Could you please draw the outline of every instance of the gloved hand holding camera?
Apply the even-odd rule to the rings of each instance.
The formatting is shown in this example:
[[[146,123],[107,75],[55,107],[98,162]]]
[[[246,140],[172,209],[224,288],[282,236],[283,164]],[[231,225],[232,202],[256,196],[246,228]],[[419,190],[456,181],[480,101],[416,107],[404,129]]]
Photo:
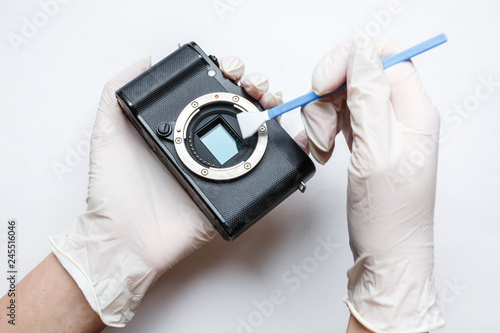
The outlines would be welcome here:
[[[150,67],[150,58],[144,58],[106,83],[101,99],[91,140],[89,181],[87,203],[87,211],[78,217],[69,232],[51,238],[56,256],[77,283],[87,300],[106,325],[118,327],[124,326],[133,316],[144,294],[156,279],[178,262],[214,237],[215,231],[197,206],[177,181],[164,167],[123,113],[115,97],[115,91]],[[227,77],[240,82],[249,94],[260,101],[264,107],[272,107],[282,103],[281,93],[268,92],[269,84],[264,76],[254,73],[243,77],[244,66],[239,58],[227,57],[220,60],[220,67]]]

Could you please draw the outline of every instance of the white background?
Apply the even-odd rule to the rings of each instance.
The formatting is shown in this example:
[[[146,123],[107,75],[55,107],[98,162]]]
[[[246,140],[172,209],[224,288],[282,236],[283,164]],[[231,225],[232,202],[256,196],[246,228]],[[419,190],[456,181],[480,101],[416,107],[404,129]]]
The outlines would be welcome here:
[[[500,253],[500,131],[500,56],[500,1],[420,1],[402,0],[397,3],[386,1],[258,1],[241,0],[153,1],[70,1],[63,5],[44,23],[39,1],[0,1],[0,153],[0,270],[5,272],[5,234],[8,218],[17,218],[19,229],[19,276],[23,277],[50,252],[47,236],[68,229],[75,217],[85,209],[88,163],[88,141],[102,87],[106,80],[141,56],[152,55],[154,63],[176,49],[178,43],[196,41],[208,54],[241,56],[249,72],[260,71],[270,77],[271,89],[283,91],[285,101],[309,91],[311,73],[317,60],[332,47],[351,38],[360,30],[370,35],[391,36],[406,48],[444,31],[449,37],[449,43],[416,58],[414,62],[427,89],[441,113],[444,137],[440,151],[435,227],[436,284],[442,300],[447,326],[439,332],[500,332],[500,270],[498,257]],[[255,318],[255,301],[262,302],[275,289],[283,290],[286,300],[260,322],[254,323],[253,332],[344,332],[349,314],[341,300],[346,294],[346,271],[352,263],[346,225],[345,199],[348,153],[343,138],[338,136],[335,156],[325,167],[319,166],[305,194],[297,193],[267,216],[235,242],[227,243],[219,237],[179,264],[159,280],[146,296],[134,319],[120,332],[237,332],[238,319]],[[283,278],[292,265],[300,265],[313,254],[319,238],[331,237],[336,243],[335,251],[293,291]],[[43,25],[16,48],[9,40],[9,32],[23,37],[24,19]],[[302,129],[298,110],[283,119],[283,126],[293,135]],[[74,159],[69,172],[58,176],[53,167],[58,163],[67,165],[69,151],[80,152],[81,160]],[[8,285],[0,272],[0,292],[5,293]],[[226,4],[226,12],[217,13],[216,4]],[[481,80],[493,80],[497,85],[487,88]],[[477,89],[490,96],[476,98]]]

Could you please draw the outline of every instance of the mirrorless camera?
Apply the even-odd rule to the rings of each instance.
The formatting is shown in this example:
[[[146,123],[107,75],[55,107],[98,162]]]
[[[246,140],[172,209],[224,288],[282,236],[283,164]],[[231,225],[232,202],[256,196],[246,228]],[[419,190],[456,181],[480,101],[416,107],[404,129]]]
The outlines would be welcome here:
[[[248,139],[243,140],[236,116],[240,112],[258,112],[263,110],[260,104],[246,93],[244,89],[224,75],[218,66],[217,57],[207,56],[197,44],[193,42],[184,45],[117,91],[116,96],[125,114],[166,167],[185,189],[225,240],[235,239],[295,191],[305,189],[305,183],[314,175],[315,167],[311,160],[274,119],[261,126],[258,132]]]

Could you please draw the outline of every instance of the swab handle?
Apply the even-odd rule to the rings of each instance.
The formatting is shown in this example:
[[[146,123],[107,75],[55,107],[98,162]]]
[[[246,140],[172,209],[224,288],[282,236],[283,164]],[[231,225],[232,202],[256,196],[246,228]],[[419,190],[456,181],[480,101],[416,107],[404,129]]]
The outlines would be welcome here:
[[[435,47],[447,41],[447,37],[446,34],[441,34],[408,49],[382,60],[383,69],[386,69],[394,65],[408,60],[417,55]],[[272,119],[282,114],[307,104],[319,98],[324,97],[332,93],[330,93],[320,96],[311,91],[311,92],[268,110],[268,115],[270,119]],[[346,82],[336,89],[333,93],[346,87]]]
[[[321,97],[319,96],[312,91],[304,95],[294,99],[286,103],[277,106],[269,110],[268,111],[268,115],[270,119],[272,119],[280,115],[296,108],[307,104]]]
[[[446,34],[443,33],[421,43],[408,49],[382,60],[382,64],[384,69],[388,68],[396,64],[409,60],[409,59],[446,42],[448,40]]]

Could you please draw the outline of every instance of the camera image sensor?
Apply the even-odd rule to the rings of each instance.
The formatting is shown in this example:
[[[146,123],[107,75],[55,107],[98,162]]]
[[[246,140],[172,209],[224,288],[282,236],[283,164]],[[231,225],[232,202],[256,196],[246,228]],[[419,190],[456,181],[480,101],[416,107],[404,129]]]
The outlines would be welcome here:
[[[201,141],[222,166],[225,163],[233,157],[246,146],[244,142],[239,137],[229,125],[225,122],[223,118],[219,116],[201,129],[196,134]]]

